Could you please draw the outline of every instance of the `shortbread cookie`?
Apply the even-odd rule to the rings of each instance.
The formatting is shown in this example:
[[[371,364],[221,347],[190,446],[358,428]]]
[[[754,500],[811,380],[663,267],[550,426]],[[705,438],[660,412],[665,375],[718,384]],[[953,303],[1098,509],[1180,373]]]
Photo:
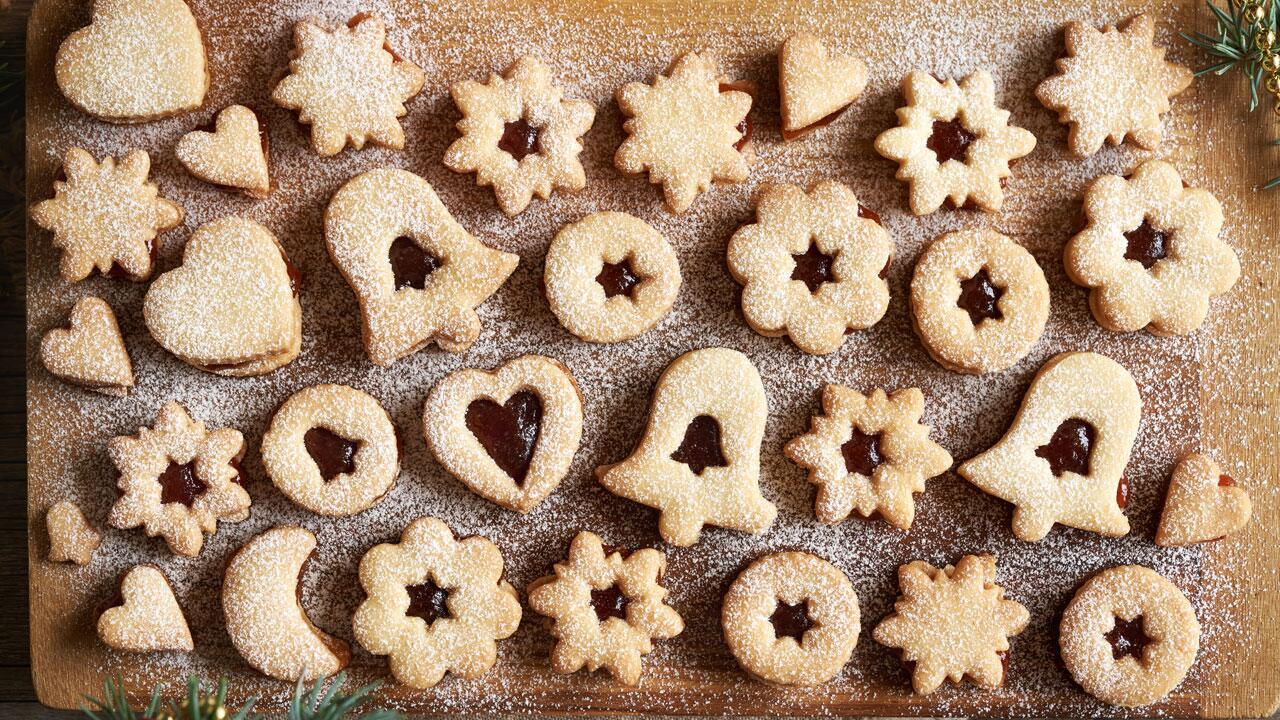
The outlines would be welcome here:
[[[298,121],[311,126],[311,142],[316,152],[324,156],[336,155],[348,145],[360,150],[368,142],[395,149],[404,148],[405,138],[399,119],[407,113],[406,103],[422,89],[426,77],[421,68],[398,55],[387,43],[385,26],[379,18],[359,13],[346,25],[330,29],[304,18],[295,25],[295,47],[291,55],[289,72],[274,88],[271,99],[278,105],[298,112]]]
[[[208,372],[236,377],[264,374],[285,366],[299,355],[301,344],[301,306],[298,299],[300,274],[289,261],[275,236],[265,227],[251,220],[233,216],[215,220],[197,228],[184,248],[182,265],[158,277],[148,289],[143,306],[144,321],[156,342],[183,361]]]
[[[879,623],[872,634],[877,643],[900,650],[900,658],[911,666],[913,690],[918,694],[932,694],[946,679],[955,684],[967,680],[986,689],[1003,686],[1009,648],[1009,637],[1020,633],[1028,624],[1031,616],[1025,606],[1004,597],[1004,588],[995,584],[996,560],[992,555],[962,557],[955,567],[948,565],[941,570],[919,560],[900,566],[898,576],[902,595],[895,601],[894,612]]]
[[[848,56],[831,54],[821,38],[809,32],[796,32],[785,41],[779,53],[779,88],[783,140],[791,140],[833,122],[865,89],[868,79],[866,66],[861,60]]]
[[[468,368],[450,374],[434,385],[425,403],[423,419],[425,440],[440,463],[476,494],[509,509],[527,513],[553,492],[567,473],[581,439],[583,419],[582,401],[578,387],[567,367],[553,359],[533,354],[513,359],[492,372]]]
[[[437,518],[418,518],[405,529],[398,544],[380,544],[367,551],[360,563],[360,581],[366,596],[351,621],[356,641],[374,655],[388,655],[392,675],[400,682],[417,689],[431,688],[448,672],[466,678],[478,678],[496,663],[496,641],[512,636],[518,626],[523,612],[515,589],[502,578],[503,559],[497,547],[485,537],[473,536],[457,541],[448,526]]]
[[[149,565],[139,565],[131,568],[121,579],[116,603],[102,612],[96,623],[98,637],[111,648],[130,652],[191,651],[194,645],[186,619],[167,579],[159,568]]]
[[[1181,546],[1221,539],[1244,528],[1251,516],[1252,504],[1249,495],[1208,456],[1192,452],[1179,460],[1170,480],[1163,511],[1155,538],[1156,544],[1164,546]]]
[[[948,232],[933,242],[922,254],[915,268],[909,292],[913,326],[926,350],[941,365],[956,372],[979,374],[1007,369],[1026,356],[1042,335],[1050,310],[1050,292],[1045,276],[1034,257],[1023,247],[994,230],[983,228]]]
[[[53,562],[72,562],[78,565],[87,565],[101,542],[101,536],[87,521],[80,509],[74,502],[64,500],[56,503],[47,511],[46,524],[50,543],[48,559]]]
[[[157,248],[155,242],[158,233],[179,226],[183,218],[182,206],[159,196],[157,186],[149,181],[150,159],[145,151],[132,150],[117,163],[113,157],[105,157],[100,164],[85,150],[75,147],[66,151],[61,174],[64,178],[53,182],[54,197],[34,205],[31,210],[32,219],[41,227],[54,233],[52,245],[61,250],[60,275],[66,282],[78,282],[94,272],[138,282],[151,276]]]
[[[347,182],[334,196],[325,211],[325,237],[331,257],[356,294],[362,312],[364,344],[373,363],[385,366],[434,342],[451,353],[466,350],[478,337],[482,326],[475,308],[493,294],[515,269],[520,256],[488,248],[458,224],[424,179],[406,171],[384,167],[363,173]]]
[[[224,574],[221,594],[227,632],[237,650],[247,663],[265,675],[290,682],[319,680],[339,672],[350,663],[351,653],[349,643],[325,633],[311,623],[301,605],[300,573],[317,545],[316,537],[309,531],[295,526],[277,526],[256,536],[232,554]]]
[[[818,488],[814,511],[821,523],[834,524],[842,522],[855,510],[864,518],[877,512],[888,522],[904,531],[910,529],[915,513],[914,494],[925,490],[925,480],[949,470],[953,460],[946,450],[928,438],[930,427],[919,423],[924,405],[923,393],[917,388],[900,389],[889,396],[879,387],[866,396],[848,388],[828,383],[822,394],[823,415],[812,417],[809,432],[791,440],[784,448],[785,456],[810,470],[808,480]]]
[[[203,39],[195,19],[185,0],[93,0],[92,23],[68,36],[59,47],[55,62],[55,79],[64,96],[77,108],[100,119],[120,123],[143,122],[195,109],[202,104],[210,83]]]
[[[218,521],[239,522],[248,518],[251,499],[242,486],[239,465],[245,449],[244,437],[235,429],[208,430],[203,422],[194,421],[182,405],[171,401],[161,408],[151,428],[141,428],[137,435],[115,437],[108,442],[109,454],[120,474],[117,484],[120,495],[110,510],[109,523],[120,530],[143,526],[148,536],[163,536],[173,553],[194,557],[200,552],[205,534],[216,533]]]
[[[1066,352],[1049,359],[1036,375],[1010,428],[996,445],[962,464],[956,472],[984,491],[1015,505],[1012,526],[1016,537],[1030,542],[1043,538],[1055,523],[1114,537],[1129,533],[1129,523],[1123,512],[1128,496],[1128,484],[1123,476],[1138,428],[1142,406],[1136,383],[1125,368],[1110,358],[1093,352]]]
[[[676,299],[681,283],[680,267],[675,251],[660,233],[644,221],[626,213],[606,211],[595,213],[562,228],[553,239],[547,252],[544,274],[545,293],[552,311],[563,326],[576,336],[588,342],[609,343],[631,339],[651,329],[667,314]]]
[[[1077,284],[1091,288],[1089,299],[1094,318],[1105,328],[1126,333],[1144,328],[1156,335],[1184,335],[1196,330],[1206,318],[1211,296],[1227,292],[1240,275],[1239,261],[1231,247],[1219,238],[1223,223],[1221,203],[1206,190],[1186,187],[1176,169],[1165,161],[1149,160],[1127,177],[1108,175],[1097,178],[1087,187],[1083,204],[1087,225],[1065,245],[1064,264],[1068,275]]]
[[[713,59],[696,53],[687,53],[676,60],[665,75],[658,75],[651,84],[632,82],[620,89],[616,97],[620,110],[628,118],[623,125],[627,136],[616,152],[614,162],[620,171],[631,174],[648,173],[649,182],[662,185],[667,205],[672,212],[681,213],[689,208],[698,194],[709,189],[714,181],[743,182],[749,173],[746,152],[751,133],[748,114],[753,102],[753,96],[722,75]]]
[[[1166,578],[1146,567],[1129,565],[1109,568],[1093,576],[1078,590],[1062,615],[1059,638],[1062,660],[1075,680],[1086,692],[1109,704],[1130,707],[1148,706],[1164,697],[1184,679],[1198,652],[1201,629],[1191,604],[1181,590]]]
[[[1011,176],[1011,163],[1030,153],[1036,143],[1035,137],[1025,129],[1009,125],[1009,112],[995,106],[994,81],[986,71],[974,72],[958,84],[953,80],[942,81],[924,72],[914,71],[904,79],[903,89],[906,105],[897,110],[899,126],[885,131],[876,138],[875,147],[879,154],[900,164],[896,178],[910,182],[909,201],[913,214],[924,215],[937,211],[946,200],[957,208],[969,205],[988,211],[1000,210],[1004,199],[1003,180]]]
[[[107,395],[126,396],[134,385],[133,369],[114,314],[106,302],[96,297],[86,297],[77,301],[70,314],[69,327],[51,330],[42,337],[40,345],[40,360],[49,372],[61,379]]]
[[[756,223],[741,227],[728,242],[727,263],[734,278],[744,286],[740,300],[744,316],[753,329],[766,336],[787,335],[804,353],[827,354],[839,349],[848,331],[868,328],[883,318],[891,298],[884,273],[891,260],[894,246],[892,238],[873,216],[864,213],[853,190],[840,183],[826,180],[813,186],[808,192],[795,185],[770,185],[761,192],[756,203]]]
[[[551,664],[556,673],[573,673],[584,667],[590,672],[603,668],[624,685],[637,685],[642,669],[642,657],[653,650],[652,640],[673,638],[683,631],[684,623],[679,614],[666,603],[667,591],[660,583],[666,567],[665,554],[650,548],[629,551],[604,547],[599,536],[583,530],[573,540],[566,561],[554,565],[554,574],[534,581],[528,588],[529,605],[533,610],[549,619],[550,633],[558,640],[551,652]]]
[[[1109,24],[1101,31],[1085,23],[1074,21],[1067,24],[1064,31],[1066,54],[1056,61],[1057,73],[1040,83],[1035,94],[1044,106],[1058,113],[1060,122],[1070,125],[1068,144],[1072,152],[1081,157],[1091,155],[1103,146],[1104,139],[1113,145],[1120,145],[1128,137],[1143,149],[1154,149],[1162,139],[1161,115],[1169,110],[1171,98],[1189,87],[1194,76],[1189,69],[1165,59],[1166,49],[1154,45],[1154,22],[1150,16],[1142,13],[1117,27]]]
[[[492,186],[499,206],[509,216],[517,215],[526,208],[535,194],[545,201],[555,189],[580,190],[586,185],[585,173],[578,156],[582,150],[581,137],[593,124],[596,108],[588,101],[563,99],[561,88],[553,84],[550,70],[536,56],[524,55],[501,75],[491,74],[486,84],[468,80],[451,86],[451,94],[463,117],[456,125],[462,136],[451,144],[444,155],[444,164],[458,173],[476,173],[476,185]]]
[[[721,622],[726,643],[741,667],[750,675],[772,683],[804,686],[822,684],[837,675],[850,658],[860,632],[860,612],[858,598],[847,576],[835,565],[808,552],[777,552],[756,560],[738,575],[724,597]]]
[[[181,138],[175,150],[176,157],[193,176],[210,183],[240,190],[254,197],[266,197],[271,191],[269,167],[269,144],[266,130],[252,110],[242,105],[232,105],[219,112],[213,128],[192,131]]]
[[[762,496],[759,489],[760,449],[768,408],[763,385],[756,370],[744,354],[724,347],[690,351],[671,363],[659,379],[653,397],[648,425],[642,439],[628,458],[616,464],[601,466],[595,471],[600,483],[614,494],[659,510],[659,532],[665,541],[676,546],[690,546],[698,541],[703,525],[713,525],[758,534],[768,529],[777,515],[776,507]]]
[[[276,412],[262,440],[261,451],[265,472],[278,489],[296,504],[318,514],[333,517],[354,515],[375,505],[394,487],[399,473],[399,449],[395,427],[389,415],[371,395],[344,385],[322,384],[303,389],[289,397]]]

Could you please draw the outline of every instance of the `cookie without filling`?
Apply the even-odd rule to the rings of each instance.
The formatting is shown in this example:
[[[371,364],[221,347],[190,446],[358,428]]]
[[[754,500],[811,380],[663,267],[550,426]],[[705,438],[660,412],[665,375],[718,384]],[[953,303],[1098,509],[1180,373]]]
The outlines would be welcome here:
[[[123,576],[119,588],[119,604],[108,608],[98,617],[96,625],[99,638],[108,646],[117,650],[142,653],[160,651],[191,651],[194,646],[188,625],[167,578],[159,568],[149,565],[132,566]]]
[[[108,395],[120,397],[126,396],[135,383],[132,365],[121,335],[114,313],[106,302],[96,297],[86,297],[77,301],[70,314],[69,327],[51,330],[42,337],[39,351],[41,362],[50,373],[65,381]]]

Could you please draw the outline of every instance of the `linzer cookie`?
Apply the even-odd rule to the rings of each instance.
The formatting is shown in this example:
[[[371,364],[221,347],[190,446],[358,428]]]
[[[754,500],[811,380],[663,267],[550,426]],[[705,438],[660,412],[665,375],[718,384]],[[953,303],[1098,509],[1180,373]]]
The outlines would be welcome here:
[[[194,644],[186,619],[163,572],[155,566],[139,565],[130,569],[120,580],[119,603],[103,611],[97,620],[97,633],[105,644],[114,649],[140,653],[160,651],[192,651]]]
[[[252,110],[242,105],[232,105],[219,112],[212,130],[195,130],[183,136],[175,149],[175,155],[192,175],[209,183],[241,190],[254,197],[266,197],[271,190],[266,131]]]
[[[87,565],[101,542],[101,535],[88,523],[78,505],[70,501],[63,500],[56,503],[47,511],[46,524],[49,540],[49,548],[48,559],[53,562],[72,562],[78,565]]]
[[[1192,452],[1179,460],[1170,479],[1163,511],[1155,538],[1156,545],[1179,546],[1219,540],[1244,528],[1250,520],[1252,505],[1249,495],[1208,456]]]
[[[789,141],[833,122],[849,105],[861,95],[867,83],[867,67],[860,59],[831,53],[822,39],[810,32],[796,32],[785,41],[779,53],[779,89],[783,139]]]
[[[108,395],[125,397],[134,385],[132,365],[124,344],[114,313],[106,302],[96,297],[86,297],[77,301],[71,310],[69,327],[51,330],[42,337],[40,345],[40,360],[49,372],[63,380]]]

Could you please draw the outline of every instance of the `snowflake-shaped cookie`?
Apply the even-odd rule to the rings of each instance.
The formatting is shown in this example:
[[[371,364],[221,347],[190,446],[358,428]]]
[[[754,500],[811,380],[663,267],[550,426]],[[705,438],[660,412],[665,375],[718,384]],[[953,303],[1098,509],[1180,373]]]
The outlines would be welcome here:
[[[1064,253],[1065,270],[1075,283],[1091,288],[1090,305],[1097,322],[1111,330],[1129,332],[1144,328],[1156,335],[1185,335],[1197,329],[1206,318],[1211,296],[1224,293],[1232,287],[1240,274],[1239,261],[1231,247],[1218,238],[1224,221],[1220,202],[1206,190],[1184,187],[1180,174],[1172,165],[1162,161],[1149,161],[1139,166],[1129,178],[1111,175],[1099,177],[1086,190],[1083,208],[1089,224],[1067,243]]]
[[[160,409],[152,428],[141,428],[137,435],[116,437],[108,442],[109,455],[121,474],[116,485],[121,493],[108,515],[110,524],[120,529],[128,529],[143,525],[148,536],[163,536],[174,553],[193,557],[200,552],[205,534],[215,533],[219,519],[238,523],[249,516],[250,497],[241,485],[238,464],[246,446],[240,431],[232,429],[207,430],[204,422],[194,421],[182,405],[171,401]]]
[[[1186,67],[1165,60],[1166,49],[1153,45],[1154,21],[1143,13],[1118,28],[1108,24],[1102,31],[1081,22],[1069,22],[1065,29],[1066,55],[1056,61],[1058,73],[1041,82],[1035,96],[1048,108],[1058,112],[1060,122],[1071,125],[1068,140],[1071,151],[1080,156],[1089,156],[1102,146],[1104,139],[1117,146],[1128,136],[1144,149],[1153,149],[1162,139],[1160,115],[1169,110],[1171,97],[1185,90],[1192,83],[1193,75]]]
[[[398,119],[407,113],[406,102],[421,90],[426,78],[421,68],[393,53],[386,45],[386,28],[380,20],[372,16],[358,15],[348,25],[329,30],[307,20],[300,21],[295,28],[295,48],[290,65],[290,74],[283,78],[273,91],[272,100],[280,106],[299,112],[299,122],[312,125],[312,145],[319,154],[329,156],[339,153],[349,143],[359,150],[369,141],[395,149],[404,148],[405,135]]]
[[[899,163],[897,178],[910,183],[910,204],[913,214],[923,215],[935,212],[948,198],[956,208],[971,203],[984,210],[999,210],[1005,197],[1001,179],[1011,176],[1010,163],[1029,154],[1036,144],[1035,137],[1025,129],[1009,125],[1009,112],[995,106],[994,80],[986,71],[977,71],[958,83],[950,79],[943,82],[924,72],[916,71],[907,76],[902,86],[906,105],[897,110],[899,126],[885,131],[876,138],[875,147],[878,153]]]
[[[1029,612],[1022,604],[1004,597],[1004,588],[995,584],[996,562],[994,556],[964,556],[956,565],[938,569],[922,561],[914,561],[899,568],[899,582],[902,594],[895,603],[895,611],[874,629],[873,638],[881,644],[901,650],[902,661],[913,663],[912,684],[916,693],[927,694],[937,689],[945,679],[958,683],[967,678],[979,686],[990,688],[1002,686],[1005,674],[1003,656],[1009,649],[1008,638],[1021,632],[1029,622]]]
[[[152,273],[154,242],[158,232],[174,228],[183,221],[183,209],[178,204],[160,197],[156,185],[148,181],[150,159],[146,151],[132,150],[118,162],[112,157],[106,157],[100,164],[85,150],[75,146],[67,151],[63,164],[65,179],[54,181],[54,198],[36,204],[30,212],[36,224],[54,233],[53,245],[63,251],[60,268],[63,279],[72,282],[83,280],[95,270],[103,274],[118,275],[134,281],[145,280]]]
[[[636,174],[647,171],[652,184],[662,184],[668,206],[676,214],[687,210],[699,193],[708,189],[714,181],[742,182],[748,175],[748,166],[742,150],[749,128],[748,113],[752,104],[752,96],[746,92],[729,88],[729,81],[721,76],[714,61],[695,53],[680,56],[666,75],[658,75],[651,84],[635,82],[626,84],[616,95],[620,109],[629,118],[623,126],[628,135],[615,155],[615,165],[624,173]]]
[[[586,184],[585,172],[578,157],[582,149],[580,138],[594,122],[595,108],[589,101],[562,99],[562,89],[553,84],[550,71],[538,58],[525,55],[501,76],[492,73],[487,84],[467,80],[452,86],[451,93],[463,117],[456,125],[463,136],[452,143],[444,156],[445,165],[456,172],[475,172],[477,185],[492,185],[499,207],[512,217],[526,209],[534,194],[546,200],[554,189],[581,190]]]

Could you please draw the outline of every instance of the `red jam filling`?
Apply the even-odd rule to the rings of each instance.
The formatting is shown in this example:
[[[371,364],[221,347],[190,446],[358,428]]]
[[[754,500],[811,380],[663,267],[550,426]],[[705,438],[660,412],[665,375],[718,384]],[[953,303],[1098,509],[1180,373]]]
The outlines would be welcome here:
[[[850,473],[855,473],[870,478],[876,468],[885,461],[880,449],[881,434],[865,434],[856,426],[851,428],[851,437],[840,446],[846,469]]]
[[[967,162],[969,146],[977,139],[977,135],[969,130],[957,118],[947,121],[935,120],[932,126],[932,132],[926,143],[927,148],[935,153],[937,160],[940,164],[952,160]]]
[[[423,619],[429,627],[436,619],[447,619],[453,617],[448,608],[447,602],[450,592],[436,585],[432,578],[422,583],[405,587],[411,601],[405,615]]]
[[[398,290],[408,287],[420,290],[424,288],[429,275],[442,266],[442,261],[424,250],[409,237],[402,236],[396,238],[391,244],[388,255],[394,277],[394,288]]]
[[[1059,425],[1048,443],[1037,448],[1035,452],[1037,456],[1047,460],[1054,475],[1059,477],[1066,472],[1072,472],[1083,476],[1088,474],[1089,470],[1091,449],[1097,432],[1091,424],[1076,417],[1065,421]]]
[[[301,288],[303,276],[301,271],[291,262],[282,250],[280,250],[281,258],[285,266],[289,281],[291,291],[294,297],[298,297]]]
[[[1235,481],[1229,475],[1221,474],[1218,480],[1219,487],[1230,487],[1235,485]]]
[[[357,444],[327,429],[315,426],[304,433],[304,447],[319,469],[322,479],[326,482],[341,474],[350,474],[355,471],[354,458],[358,448]]]
[[[539,129],[529,124],[523,117],[513,122],[505,123],[503,133],[498,142],[499,149],[509,154],[518,162],[528,155],[538,153],[540,149],[539,142],[540,134]]]
[[[834,256],[823,253],[819,250],[815,242],[811,242],[805,253],[792,255],[795,266],[789,279],[803,281],[811,293],[816,293],[823,284],[835,280],[833,270]]]
[[[993,283],[985,266],[974,276],[960,283],[961,292],[957,301],[957,305],[968,313],[971,321],[975,327],[987,319],[1000,319],[1004,316],[998,307],[998,303],[1004,291]]]
[[[1169,234],[1155,228],[1145,217],[1139,228],[1123,233],[1127,243],[1124,259],[1139,262],[1144,268],[1149,270],[1158,262],[1168,256],[1169,242]]]
[[[728,465],[721,449],[719,423],[715,418],[707,415],[699,415],[690,422],[680,445],[671,456],[673,460],[687,465],[697,475],[701,475],[707,467],[724,467]]]
[[[478,399],[471,402],[465,414],[465,424],[496,464],[519,485],[524,482],[536,447],[540,429],[542,410],[540,398],[533,391],[523,390],[513,395],[502,405],[486,398]]]
[[[208,489],[208,485],[197,476],[194,461],[180,465],[170,460],[169,464],[160,475],[158,479],[162,489],[161,498],[161,504],[180,503],[189,507]]]
[[[601,271],[594,280],[603,288],[606,298],[611,298],[620,295],[631,297],[634,288],[641,283],[641,279],[632,268],[630,258],[625,258],[619,263],[604,263]]]
[[[599,621],[603,622],[612,617],[626,620],[626,609],[629,601],[616,584],[604,589],[594,589],[590,590],[591,604]]]
[[[1113,629],[1106,633],[1105,637],[1112,647],[1113,657],[1116,661],[1127,656],[1131,656],[1138,660],[1142,660],[1147,645],[1153,641],[1145,632],[1143,621],[1143,617],[1140,615],[1130,622],[1116,616]]]
[[[769,619],[774,628],[776,638],[790,637],[800,644],[804,635],[813,625],[808,613],[808,601],[803,601],[795,605],[791,605],[779,600],[774,611]]]

